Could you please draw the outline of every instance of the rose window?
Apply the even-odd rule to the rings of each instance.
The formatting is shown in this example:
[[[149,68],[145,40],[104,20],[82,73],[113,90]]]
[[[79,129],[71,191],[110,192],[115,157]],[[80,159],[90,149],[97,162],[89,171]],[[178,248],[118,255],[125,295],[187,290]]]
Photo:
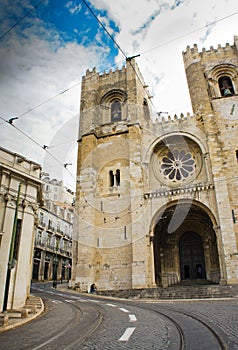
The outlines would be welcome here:
[[[174,150],[169,152],[164,156],[163,157],[161,161],[161,173],[169,180],[174,182],[186,180],[189,177],[194,174],[195,170],[195,161],[191,153],[187,153],[186,151],[182,150]]]

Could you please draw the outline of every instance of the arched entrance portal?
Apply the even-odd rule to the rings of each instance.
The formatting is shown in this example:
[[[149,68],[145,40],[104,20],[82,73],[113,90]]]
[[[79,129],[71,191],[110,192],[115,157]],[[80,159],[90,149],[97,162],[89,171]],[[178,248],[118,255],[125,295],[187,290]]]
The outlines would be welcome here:
[[[193,232],[186,232],[180,237],[179,244],[180,266],[180,270],[181,280],[188,279],[206,279],[205,266],[204,254],[203,247],[203,243],[201,237],[197,233]]]
[[[155,281],[158,286],[166,287],[170,285],[176,284],[183,280],[198,280],[205,279],[213,283],[219,283],[220,279],[220,271],[216,235],[213,228],[213,224],[207,212],[202,207],[195,204],[187,203],[178,203],[165,209],[164,214],[158,213],[158,220],[154,230],[154,237],[153,241],[154,247],[154,253]]]

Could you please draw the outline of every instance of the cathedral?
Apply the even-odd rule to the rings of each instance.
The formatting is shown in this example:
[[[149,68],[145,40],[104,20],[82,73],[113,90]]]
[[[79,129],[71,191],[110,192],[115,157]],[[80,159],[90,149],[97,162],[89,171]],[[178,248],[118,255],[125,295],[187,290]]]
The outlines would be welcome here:
[[[94,69],[86,72],[82,80],[78,149],[76,203],[76,217],[73,242],[72,284],[80,284],[81,291],[87,291],[89,286],[94,282],[99,290],[114,290],[165,287],[177,284],[182,281],[205,280],[209,283],[225,285],[238,284],[238,142],[238,37],[234,36],[234,45],[227,44],[199,52],[197,45],[188,48],[183,53],[184,66],[193,110],[193,114],[163,117],[153,111],[149,92],[134,58],[128,58],[123,68],[101,74]]]

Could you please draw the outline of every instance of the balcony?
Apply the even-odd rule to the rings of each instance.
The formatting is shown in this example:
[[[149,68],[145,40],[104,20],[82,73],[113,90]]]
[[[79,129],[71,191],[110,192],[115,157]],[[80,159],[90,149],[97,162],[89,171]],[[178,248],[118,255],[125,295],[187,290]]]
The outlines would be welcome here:
[[[55,232],[55,228],[51,226],[48,226],[47,229],[47,231],[54,232]]]
[[[56,248],[56,246],[50,245],[46,243],[43,243],[38,240],[36,240],[35,243],[35,248],[38,248],[49,252],[54,254],[61,255],[65,257],[72,257],[71,247],[70,249],[68,249]]]
[[[57,227],[56,232],[57,234],[61,236],[65,235],[64,234],[64,232],[58,228]]]

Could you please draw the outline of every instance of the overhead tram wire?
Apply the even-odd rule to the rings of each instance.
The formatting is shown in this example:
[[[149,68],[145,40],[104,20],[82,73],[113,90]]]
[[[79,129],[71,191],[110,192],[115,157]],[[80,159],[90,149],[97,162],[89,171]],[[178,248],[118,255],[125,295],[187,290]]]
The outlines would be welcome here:
[[[135,69],[132,64],[131,61],[132,58],[140,56],[140,54],[130,57],[127,56],[120,46],[109,32],[106,28],[102,22],[97,16],[85,0],[81,0],[85,5],[90,12],[101,26],[116,46],[121,53],[122,53],[126,60],[130,64],[136,75],[143,88],[145,89],[143,82],[141,81],[141,77],[140,77]],[[148,91],[145,90],[146,93],[149,99],[150,99],[150,97]],[[151,102],[151,103],[155,110],[156,112],[156,109],[152,101]]]
[[[39,103],[39,104],[32,107],[27,110],[16,117],[14,118],[19,119],[20,119],[27,114],[31,112],[45,104],[53,100],[59,96],[62,95],[67,92],[79,85],[81,84],[81,81],[77,83],[66,89],[65,89],[58,93],[43,101]],[[118,64],[114,64],[100,71],[101,72],[102,72],[117,65]]]
[[[46,149],[48,148],[43,146],[38,142],[36,141],[30,136],[22,130],[14,125],[13,123],[9,123],[9,122],[10,121],[6,120],[0,116],[0,119],[7,123],[9,125],[13,127],[19,132],[27,138],[36,145],[42,149],[54,159],[60,166],[64,167],[73,178],[75,181],[76,179],[76,177],[66,168],[64,163],[63,163],[50,152]]]
[[[20,119],[21,118],[30,112],[31,112],[36,109],[49,102],[53,100],[59,96],[62,95],[72,89],[79,85],[80,85],[81,82],[79,82],[66,89],[47,99],[35,106],[29,109],[16,117],[16,119]]]
[[[42,3],[46,1],[47,0],[40,0],[37,4],[22,17],[13,25],[0,36],[0,40],[1,40],[11,31],[20,23],[28,16],[35,11],[37,7],[39,7]]]
[[[165,42],[158,45],[141,53],[141,55],[147,54],[148,53],[158,48],[160,48],[178,40],[183,38],[196,32],[200,31],[213,25],[229,18],[233,16],[238,14],[238,11],[235,12],[231,14],[214,21],[199,28],[192,30],[194,31],[189,32]]]
[[[182,38],[201,30],[226,19],[238,14],[238,11],[233,13],[232,14],[219,19],[215,21],[202,27],[196,29],[190,32],[183,35],[170,40],[161,44],[141,53],[140,55],[142,55],[146,54],[151,51],[156,49],[167,45]],[[47,99],[35,106],[29,109],[16,117],[18,119],[22,118],[24,116],[30,112],[34,110],[51,101],[60,95],[61,95],[79,85],[82,82],[79,82],[74,85],[66,89]],[[124,52],[120,47],[115,40],[107,30],[103,24],[97,17],[86,2],[82,0],[87,7],[100,24],[102,26],[109,36],[113,41],[125,58],[128,58]],[[34,8],[30,11],[20,20],[5,33],[1,36],[3,37],[4,36],[18,24],[22,20],[28,15],[36,9],[41,3],[45,1],[46,0],[42,0],[37,3]],[[105,69],[103,69],[99,72],[102,72],[117,65],[118,64],[114,64]],[[139,81],[142,83],[140,80]]]
[[[22,130],[14,125],[13,123],[11,124],[10,125],[9,121],[0,116],[0,119],[4,122],[15,128],[16,130],[22,134],[32,142],[40,148],[42,149],[49,154],[52,158],[56,160],[56,161],[60,166],[64,167],[71,176],[72,178],[76,180],[75,176],[70,172],[65,164],[70,165],[66,163],[63,163],[50,152],[46,149],[49,147],[45,147],[43,146]],[[236,177],[232,177],[232,179],[227,183],[230,183],[237,180],[238,178],[238,176],[234,176]],[[217,179],[213,181],[215,182],[219,182],[224,180],[222,179]],[[141,198],[141,195],[136,195],[138,196],[134,196],[134,198]],[[141,206],[137,208],[135,209],[138,210],[139,210]],[[128,200],[129,196],[128,198],[124,198],[124,200]],[[89,202],[85,199],[85,200],[87,203]],[[127,215],[129,213],[127,213],[123,215]]]
[[[107,34],[114,43],[119,50],[123,55],[126,59],[127,57],[125,53],[121,48],[114,38],[113,37],[106,28],[102,22],[97,16],[85,0],[81,0],[85,5],[90,12],[95,18]]]

